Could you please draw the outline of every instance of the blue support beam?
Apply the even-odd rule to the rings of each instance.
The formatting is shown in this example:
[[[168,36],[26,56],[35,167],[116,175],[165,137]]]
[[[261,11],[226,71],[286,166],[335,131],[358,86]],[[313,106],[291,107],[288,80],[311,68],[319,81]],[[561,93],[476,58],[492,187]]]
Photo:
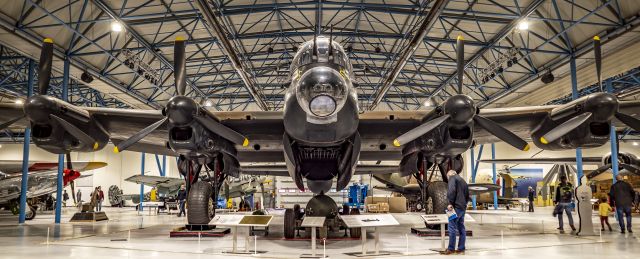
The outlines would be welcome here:
[[[61,221],[62,199],[62,191],[64,187],[63,175],[65,155],[60,153],[58,156],[58,163],[57,186],[56,192],[55,215],[55,223],[59,225]],[[63,72],[62,87],[61,92],[61,100],[66,101],[68,100],[68,96],[70,65],[70,59],[66,56],[64,60]]]
[[[484,145],[481,145],[479,149],[477,159],[474,160],[474,148],[471,149],[471,166],[472,172],[471,179],[471,183],[475,183],[476,181],[476,177],[479,165],[483,150]],[[472,195],[472,204],[473,210],[476,210],[477,204],[476,199],[477,199],[476,195]]]
[[[27,197],[29,165],[30,134],[31,130],[29,126],[25,130],[23,144],[23,158],[22,165],[21,186],[20,190],[19,213],[19,224],[25,223],[27,206]],[[35,63],[31,58],[28,62],[28,76],[27,97],[30,97],[33,93],[33,89],[35,73]]]
[[[492,180],[493,184],[496,184],[497,182],[497,177],[496,162],[492,163]],[[495,210],[499,209],[498,208],[498,202],[497,191],[494,191],[493,194],[493,205]],[[491,146],[491,156],[492,160],[495,160],[496,159],[495,154],[495,143],[492,143]]]
[[[611,156],[611,160],[613,179],[613,183],[616,183],[616,178],[619,172],[618,161],[618,150],[617,135],[615,126],[611,125],[610,136]],[[608,92],[613,92],[612,81],[611,79],[607,79],[609,80],[605,80],[605,85]]]
[[[140,192],[139,196],[140,200],[139,207],[139,211],[143,211],[144,190],[144,185],[142,182],[140,185]],[[145,171],[145,153],[141,153],[141,175],[145,176],[144,175]]]
[[[578,98],[578,93],[577,76],[576,59],[573,55],[570,59],[570,71],[572,91],[572,99],[575,99],[574,100]],[[577,185],[581,185],[581,179],[583,175],[582,149],[577,147],[576,152],[576,156],[577,178]]]
[[[166,174],[165,170],[166,162],[166,156],[163,156],[163,161],[162,165],[160,162],[159,155],[158,156],[156,153],[155,158],[157,165],[159,173],[160,176],[164,177]]]

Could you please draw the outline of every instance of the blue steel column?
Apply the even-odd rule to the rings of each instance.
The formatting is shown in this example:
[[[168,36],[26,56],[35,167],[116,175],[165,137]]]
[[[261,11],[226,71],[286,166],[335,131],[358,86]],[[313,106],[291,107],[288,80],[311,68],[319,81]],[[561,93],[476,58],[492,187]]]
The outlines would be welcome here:
[[[618,147],[616,130],[615,126],[611,125],[610,134],[611,157],[611,161],[613,178],[613,183],[616,183],[616,176],[617,176],[619,172],[618,163]],[[612,89],[611,79],[606,79],[605,82],[606,88],[609,93],[613,93],[613,87]]]
[[[166,155],[163,155],[162,165],[162,169],[163,175],[161,176],[166,176]]]
[[[578,94],[577,83],[577,78],[576,65],[575,56],[572,54],[570,61],[571,82],[572,88],[572,99],[576,100],[579,96]],[[582,153],[582,149],[577,147],[576,151],[576,155],[577,177],[577,184],[580,185],[581,183],[581,179],[583,175]]]
[[[474,148],[471,148],[470,150],[470,154],[471,172],[471,183],[473,183],[475,179],[474,174],[475,170],[474,155]],[[472,201],[472,209],[475,210],[476,210],[477,204],[476,199],[476,195],[472,195],[471,197]]]
[[[140,197],[139,195],[140,200],[139,207],[139,211],[143,211],[143,207],[144,189],[144,185],[142,182],[140,185]],[[145,176],[144,175],[145,169],[145,153],[141,153],[141,175]]]
[[[496,162],[492,163],[492,176],[493,184],[495,184],[497,183],[497,179]],[[493,205],[495,210],[499,209],[498,208],[498,202],[497,195],[497,191],[494,191],[493,194]],[[495,160],[495,143],[492,143],[491,145],[491,149],[492,157],[491,155],[492,160]]]
[[[471,183],[475,183],[476,181],[476,177],[479,165],[480,159],[482,155],[484,145],[481,145],[479,149],[478,156],[475,162],[474,161],[474,149],[471,149],[471,164],[472,170],[471,179]],[[477,204],[477,197],[476,195],[472,195],[472,207],[475,211]]]
[[[65,154],[59,154],[58,159],[57,189],[56,192],[55,217],[55,223],[58,224],[61,222],[62,191],[64,187],[63,179],[63,175]],[[63,72],[62,89],[62,93],[61,100],[66,101],[68,100],[68,91],[69,77],[70,61],[69,57],[65,57],[64,62]]]
[[[29,156],[30,138],[30,127],[27,127],[24,132],[23,145],[23,150],[22,173],[20,194],[19,209],[19,224],[25,223],[26,215],[27,204],[26,203],[27,199],[28,179]],[[29,59],[28,64],[28,74],[27,97],[32,96],[33,92],[34,77],[35,63],[33,59]]]

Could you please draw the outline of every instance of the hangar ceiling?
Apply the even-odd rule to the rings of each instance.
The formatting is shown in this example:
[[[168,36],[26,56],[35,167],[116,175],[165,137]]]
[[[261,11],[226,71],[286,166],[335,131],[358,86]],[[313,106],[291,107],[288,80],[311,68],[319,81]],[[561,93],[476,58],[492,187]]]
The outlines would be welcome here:
[[[176,36],[188,37],[189,43],[187,50],[188,95],[220,110],[281,110],[288,81],[289,65],[298,44],[312,39],[314,34],[326,35],[330,34],[346,48],[355,68],[361,110],[418,109],[430,98],[440,101],[452,94],[456,79],[454,43],[457,36],[462,35],[466,40],[465,59],[467,63],[463,91],[485,106],[539,105],[559,99],[572,91],[567,79],[569,60],[575,56],[582,89],[593,84],[591,62],[591,38],[598,34],[603,40],[605,78],[620,74],[639,66],[640,59],[628,55],[637,52],[639,6],[632,0],[589,0],[583,1],[551,0],[347,1],[338,1],[154,0],[17,0],[4,3],[0,15],[0,88],[4,96],[25,96],[29,58],[38,58],[40,41],[45,37],[53,38],[56,46],[54,67],[61,75],[65,56],[71,64],[71,100],[78,105],[158,109],[174,94],[172,71],[172,43]],[[545,86],[537,80],[549,70],[556,75],[556,82]],[[134,58],[149,66],[141,73],[136,65],[130,67]],[[84,83],[80,78],[83,71],[95,77],[91,83]],[[122,32],[114,32],[111,27],[116,20],[124,26]],[[628,57],[622,67],[619,61],[607,58],[613,55]],[[412,47],[412,42],[416,42],[416,51],[410,55],[404,53]],[[529,28],[519,27],[525,21]]]

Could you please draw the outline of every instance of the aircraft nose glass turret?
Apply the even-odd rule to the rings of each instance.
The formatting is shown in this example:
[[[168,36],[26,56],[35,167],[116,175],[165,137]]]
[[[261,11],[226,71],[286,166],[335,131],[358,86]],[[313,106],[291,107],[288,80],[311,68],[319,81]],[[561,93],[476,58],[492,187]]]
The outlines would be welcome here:
[[[333,115],[337,111],[344,105],[347,95],[347,83],[338,71],[329,67],[319,66],[307,70],[300,78],[297,87],[297,97],[298,101],[307,114],[311,114],[317,117],[325,117]]]

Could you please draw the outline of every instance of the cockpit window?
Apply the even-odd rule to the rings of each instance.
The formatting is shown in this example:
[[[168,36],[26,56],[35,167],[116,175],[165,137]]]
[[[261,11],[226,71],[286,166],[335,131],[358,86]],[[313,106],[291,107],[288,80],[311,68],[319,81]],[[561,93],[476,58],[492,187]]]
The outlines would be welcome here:
[[[299,67],[313,63],[313,52],[314,44],[313,39],[304,43],[300,48],[293,60],[290,70],[293,76],[296,76],[292,73],[304,72],[302,71],[296,72]],[[332,63],[336,64],[348,71],[352,70],[345,52],[341,45],[337,42],[333,41],[332,44],[333,59]],[[329,38],[322,36],[316,38],[317,52],[318,58],[317,62],[324,63],[331,62],[328,51],[329,51]]]

